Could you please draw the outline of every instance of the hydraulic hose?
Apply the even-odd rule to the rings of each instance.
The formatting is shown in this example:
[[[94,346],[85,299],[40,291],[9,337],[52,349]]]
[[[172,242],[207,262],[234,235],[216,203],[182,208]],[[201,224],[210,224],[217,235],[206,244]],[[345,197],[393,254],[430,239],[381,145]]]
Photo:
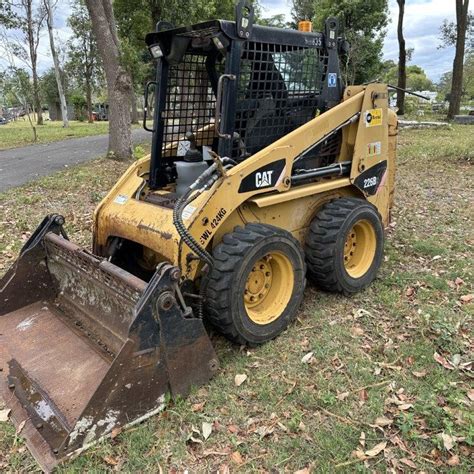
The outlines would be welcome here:
[[[186,244],[199,258],[207,263],[211,268],[213,265],[213,261],[212,257],[196,240],[189,232],[183,222],[182,215],[184,208],[197,198],[205,189],[210,187],[217,179],[217,177],[213,175],[218,167],[214,163],[205,171],[198,178],[178,200],[173,210],[173,222],[180,236]],[[192,197],[191,194],[196,190],[196,192]]]

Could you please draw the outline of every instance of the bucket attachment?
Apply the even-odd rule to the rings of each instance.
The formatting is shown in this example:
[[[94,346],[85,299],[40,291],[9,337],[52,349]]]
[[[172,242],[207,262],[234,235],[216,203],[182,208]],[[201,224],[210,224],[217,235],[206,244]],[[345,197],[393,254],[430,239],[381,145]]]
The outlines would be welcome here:
[[[178,287],[179,269],[162,263],[148,284],[116,266],[81,249],[69,241],[62,227],[64,220],[61,216],[53,215],[46,218],[23,248],[17,261],[0,281],[0,394],[11,411],[11,419],[26,439],[28,447],[42,468],[48,472],[61,461],[111,433],[113,429],[139,422],[163,409],[166,394],[186,396],[192,386],[206,383],[217,370],[218,364],[212,345],[201,320],[194,317],[191,309],[185,306]]]

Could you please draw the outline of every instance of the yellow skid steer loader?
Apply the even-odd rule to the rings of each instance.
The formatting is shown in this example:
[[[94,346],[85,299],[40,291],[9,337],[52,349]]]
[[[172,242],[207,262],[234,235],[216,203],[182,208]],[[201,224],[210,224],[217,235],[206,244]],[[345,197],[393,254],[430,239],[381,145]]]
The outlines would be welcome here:
[[[0,281],[0,393],[39,464],[46,471],[117,429],[142,421],[163,409],[168,396],[186,395],[191,388],[207,382],[218,370],[218,360],[204,325],[205,321],[236,343],[255,346],[278,336],[296,316],[308,277],[322,289],[350,295],[371,284],[382,261],[384,234],[393,200],[397,126],[396,114],[388,108],[388,87],[382,84],[344,87],[339,69],[339,56],[345,53],[347,44],[340,38],[337,19],[328,19],[323,33],[282,29],[253,25],[253,8],[241,0],[235,22],[217,20],[179,28],[161,22],[145,39],[156,62],[156,79],[146,87],[147,110],[153,109],[153,126],[144,117],[144,126],[152,132],[152,155],[134,163],[95,210],[92,252],[79,248],[68,239],[61,215],[48,215],[23,248],[17,261]]]

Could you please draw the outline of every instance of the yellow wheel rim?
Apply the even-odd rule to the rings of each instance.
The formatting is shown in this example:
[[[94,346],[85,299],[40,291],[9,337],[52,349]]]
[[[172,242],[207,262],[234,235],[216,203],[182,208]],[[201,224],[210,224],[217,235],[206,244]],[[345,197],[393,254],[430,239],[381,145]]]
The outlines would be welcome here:
[[[354,225],[350,230],[347,235],[344,247],[344,265],[347,272],[352,278],[360,278],[368,271],[371,266],[375,256],[377,244],[376,234],[374,229],[368,220],[361,220]]]
[[[244,302],[247,314],[254,323],[262,325],[268,324],[279,318],[287,306],[291,298],[293,292],[294,282],[294,270],[291,261],[283,254],[279,252],[272,252],[255,262],[247,278],[244,293]]]

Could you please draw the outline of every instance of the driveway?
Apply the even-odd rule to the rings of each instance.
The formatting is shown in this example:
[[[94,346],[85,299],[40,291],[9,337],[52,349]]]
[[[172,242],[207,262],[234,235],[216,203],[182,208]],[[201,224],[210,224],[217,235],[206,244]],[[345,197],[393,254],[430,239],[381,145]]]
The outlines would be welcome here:
[[[71,139],[45,144],[40,144],[6,150],[0,150],[0,193],[14,187],[19,186],[40,177],[52,174],[66,166],[71,166],[94,159],[106,153],[108,145],[108,134],[88,137]],[[132,133],[133,144],[143,143],[151,140],[151,133],[141,129],[134,129]]]

